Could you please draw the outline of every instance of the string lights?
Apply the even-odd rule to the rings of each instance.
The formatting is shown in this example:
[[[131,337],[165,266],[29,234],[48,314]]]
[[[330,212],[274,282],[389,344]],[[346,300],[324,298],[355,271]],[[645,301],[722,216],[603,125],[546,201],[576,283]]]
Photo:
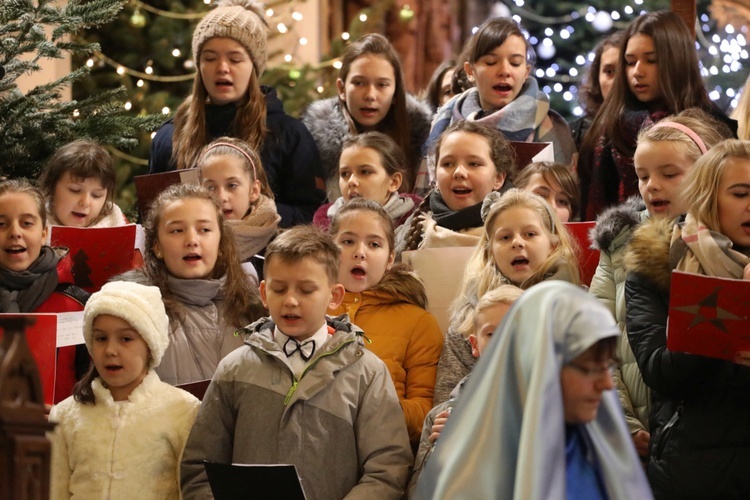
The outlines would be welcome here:
[[[500,0],[493,9],[494,13],[504,11],[523,26],[525,20],[545,25],[542,37],[527,35],[529,42],[534,49],[537,57],[534,73],[536,77],[545,81],[542,90],[549,95],[560,95],[564,101],[573,104],[573,115],[580,116],[584,111],[577,103],[577,87],[586,71],[587,66],[593,58],[593,53],[579,54],[570,62],[558,58],[556,44],[566,43],[582,22],[589,23],[597,32],[606,33],[613,28],[624,29],[633,18],[646,12],[642,8],[643,0],[633,0],[632,5],[625,5],[616,10],[598,10],[593,6],[586,6],[561,16],[542,16],[525,7],[525,0]],[[748,26],[736,28],[729,24],[722,31],[712,27],[710,17],[703,12],[696,21],[696,45],[702,65],[703,76],[707,78],[747,71],[748,59],[747,39],[748,35]],[[710,98],[715,101],[726,97],[731,98],[730,107],[736,107],[739,92],[737,88],[707,85]]]
[[[538,14],[526,6],[527,0],[499,0],[492,8],[492,15],[509,15],[524,26],[524,22],[543,25],[544,29],[534,35],[529,34],[528,39],[537,56],[534,75],[541,80],[542,90],[553,97],[557,96],[572,106],[572,113],[578,117],[584,112],[577,102],[578,86],[593,57],[593,53],[581,53],[569,60],[560,59],[559,49],[564,44],[568,50],[577,30],[585,28],[584,23],[603,34],[614,28],[621,29],[643,12],[643,0],[634,0],[616,9],[601,9],[588,5],[559,16],[546,16]],[[736,27],[729,25],[721,31],[712,26],[709,16],[703,12],[697,20],[696,46],[703,64],[703,75],[707,78],[746,72],[748,64],[748,26]],[[267,20],[271,30],[269,38],[284,37],[283,49],[270,54],[271,66],[289,76],[288,86],[294,86],[304,73],[297,61],[297,50],[309,43],[308,38],[296,30],[305,20],[297,8],[298,0],[274,0],[265,3]],[[184,50],[176,46],[171,49],[171,56],[181,61],[186,73],[178,75],[163,75],[154,70],[154,61],[149,61],[141,68],[129,67],[101,52],[93,55],[85,63],[90,69],[96,65],[112,67],[121,78],[130,77],[137,79],[135,86],[142,92],[148,92],[148,82],[173,83],[193,80],[195,73],[195,64]],[[129,21],[135,28],[145,28],[150,21],[149,16],[159,16],[170,19],[194,22],[206,15],[212,0],[203,0],[207,10],[200,12],[176,12],[159,9],[139,0],[128,0],[129,7],[132,11]],[[713,84],[709,89],[711,99],[729,99],[732,107],[736,105],[739,91],[731,86]],[[379,12],[366,7],[355,17],[354,36],[358,36],[358,30],[378,21]],[[305,67],[306,71],[340,70],[340,58],[332,58]],[[411,21],[416,12],[406,3],[399,9],[399,18],[405,22]],[[312,88],[319,94],[325,94],[329,89],[327,83],[322,82]],[[143,112],[133,100],[125,104],[127,110]],[[346,31],[338,35],[343,42],[348,42],[353,35]],[[173,111],[167,105],[159,111],[169,116]],[[186,25],[186,33],[191,28]]]

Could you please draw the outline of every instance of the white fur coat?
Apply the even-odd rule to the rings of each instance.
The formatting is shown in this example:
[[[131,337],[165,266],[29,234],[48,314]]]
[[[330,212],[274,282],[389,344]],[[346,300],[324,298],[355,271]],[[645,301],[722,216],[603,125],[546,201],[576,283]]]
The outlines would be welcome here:
[[[160,381],[153,369],[125,402],[115,402],[109,390],[98,379],[93,382],[96,405],[80,404],[71,396],[53,408],[49,416],[57,425],[52,435],[52,484],[51,499],[175,499],[180,499],[179,470],[182,452],[200,404],[194,396]]]

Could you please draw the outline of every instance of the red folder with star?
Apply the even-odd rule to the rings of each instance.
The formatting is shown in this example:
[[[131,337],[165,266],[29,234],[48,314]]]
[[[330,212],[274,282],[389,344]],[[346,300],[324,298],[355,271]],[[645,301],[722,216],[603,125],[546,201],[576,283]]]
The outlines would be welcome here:
[[[667,333],[667,348],[673,351],[685,352],[710,357],[731,360],[738,351],[750,351],[750,281],[720,278],[674,271],[672,275]]]

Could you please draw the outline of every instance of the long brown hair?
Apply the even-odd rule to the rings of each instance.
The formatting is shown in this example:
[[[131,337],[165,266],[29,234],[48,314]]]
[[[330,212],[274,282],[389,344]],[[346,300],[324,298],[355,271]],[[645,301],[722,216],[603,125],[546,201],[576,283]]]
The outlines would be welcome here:
[[[611,94],[602,104],[582,144],[581,161],[591,161],[596,144],[601,136],[608,137],[616,148],[624,154],[632,157],[635,147],[634,137],[628,137],[625,122],[626,112],[646,108],[633,94],[628,83],[625,53],[630,38],[636,35],[646,35],[652,38],[658,65],[658,80],[662,95],[658,104],[668,113],[676,114],[685,109],[693,107],[709,110],[713,107],[706,90],[700,72],[699,63],[693,39],[685,23],[677,14],[667,11],[658,11],[645,14],[637,18],[625,29],[620,47],[620,52],[616,78],[613,83]]]
[[[594,57],[588,69],[587,73],[578,89],[580,93],[578,97],[584,109],[587,116],[594,117],[603,103],[604,99],[601,89],[600,79],[601,59],[604,52],[610,48],[620,48],[624,34],[622,31],[617,31],[601,40],[594,49]]]
[[[379,34],[367,34],[351,44],[347,47],[341,60],[342,65],[339,72],[339,77],[345,84],[353,62],[361,56],[373,55],[382,57],[389,62],[393,69],[395,78],[395,89],[390,108],[386,116],[376,127],[378,131],[391,137],[397,144],[408,158],[412,158],[412,149],[410,128],[406,102],[406,93],[404,79],[399,56],[387,38]],[[349,112],[345,101],[341,100],[341,108],[352,135],[360,134],[362,131]],[[414,179],[405,179],[407,186],[412,183]]]
[[[150,283],[160,289],[166,310],[171,319],[177,319],[181,314],[182,304],[167,287],[169,273],[163,260],[157,258],[154,249],[155,244],[158,240],[158,231],[162,213],[166,207],[176,201],[187,199],[207,200],[214,209],[220,232],[220,237],[217,260],[209,278],[216,279],[226,277],[223,289],[224,300],[222,312],[228,325],[244,326],[246,320],[254,320],[264,315],[265,311],[261,303],[258,290],[252,286],[239,261],[232,232],[227,226],[218,203],[205,188],[191,184],[181,183],[169,187],[160,194],[151,205],[144,225],[145,233],[145,250],[143,271]]]
[[[200,70],[200,54],[194,54],[195,59],[198,65],[198,69],[195,74],[192,92],[179,107],[174,118],[172,161],[176,163],[178,169],[193,168],[201,150],[210,140],[206,124],[206,105],[209,101],[210,97],[203,82]],[[242,104],[237,104],[237,111],[230,128],[231,135],[243,140],[255,151],[261,151],[268,131],[266,124],[267,107],[265,97],[260,87],[256,66],[253,66],[246,97]]]

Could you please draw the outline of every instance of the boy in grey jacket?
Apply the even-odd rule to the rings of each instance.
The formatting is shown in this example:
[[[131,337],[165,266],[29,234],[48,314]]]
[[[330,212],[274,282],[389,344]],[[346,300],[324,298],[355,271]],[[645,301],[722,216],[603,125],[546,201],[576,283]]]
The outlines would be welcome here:
[[[329,236],[309,226],[298,226],[283,233],[267,247],[264,269],[265,280],[260,285],[261,298],[271,315],[243,329],[246,336],[245,344],[222,360],[207,391],[184,452],[181,469],[181,484],[184,500],[212,498],[203,464],[204,460],[225,463],[267,464],[291,463],[296,465],[307,499],[372,498],[385,499],[402,497],[412,458],[406,427],[393,384],[385,364],[364,347],[361,330],[349,322],[346,316],[328,320],[326,311],[339,305],[344,295],[344,287],[337,283],[339,250]]]

